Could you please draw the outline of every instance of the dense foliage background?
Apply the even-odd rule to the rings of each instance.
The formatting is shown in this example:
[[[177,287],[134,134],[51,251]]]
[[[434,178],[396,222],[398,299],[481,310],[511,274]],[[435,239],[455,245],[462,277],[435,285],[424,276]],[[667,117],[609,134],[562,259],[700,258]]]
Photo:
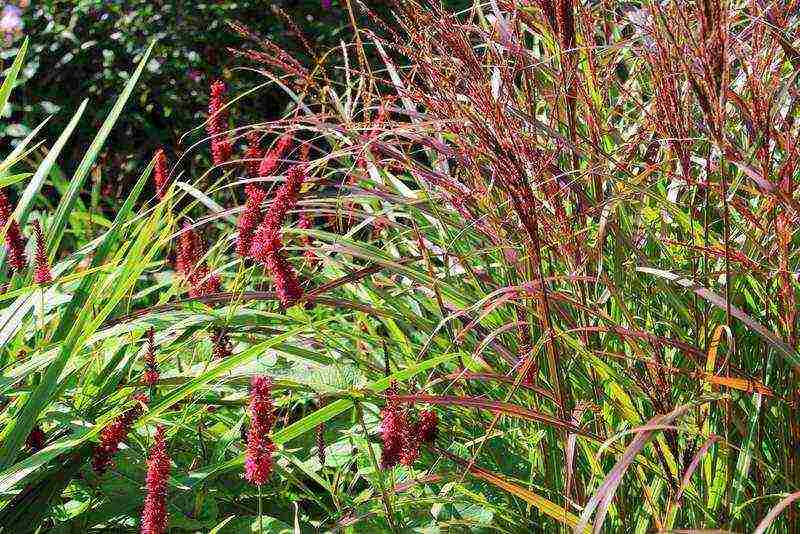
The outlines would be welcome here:
[[[115,127],[104,155],[103,191],[116,198],[134,181],[137,170],[160,146],[175,154],[203,138],[199,135],[184,137],[188,130],[203,122],[209,83],[219,77],[226,79],[234,93],[242,92],[259,81],[228,49],[250,47],[228,24],[234,20],[271,39],[304,62],[311,59],[286,21],[286,16],[294,21],[317,50],[325,50],[352,35],[346,7],[335,1],[327,8],[318,0],[294,0],[271,2],[260,0],[216,1],[112,0],[51,1],[7,2],[10,6],[20,5],[21,29],[0,56],[7,60],[14,58],[22,35],[31,36],[30,55],[20,78],[20,85],[6,110],[7,125],[0,133],[0,142],[15,143],[47,116],[58,111],[61,118],[73,112],[86,97],[92,101],[88,117],[78,127],[69,150],[76,156],[89,141],[113,104],[113,96],[125,82],[151,41],[158,41],[147,68],[147,80]],[[249,123],[280,117],[289,99],[281,90],[269,88],[256,93],[240,113]],[[50,139],[63,128],[63,119],[51,121],[42,132]],[[372,8],[385,14],[387,6],[380,1],[371,3]],[[357,12],[358,23],[366,25],[368,18]]]

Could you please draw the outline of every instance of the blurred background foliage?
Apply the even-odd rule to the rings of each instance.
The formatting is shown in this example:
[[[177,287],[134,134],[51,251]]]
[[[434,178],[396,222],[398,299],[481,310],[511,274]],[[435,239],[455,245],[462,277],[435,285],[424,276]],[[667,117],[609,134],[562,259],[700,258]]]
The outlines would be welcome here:
[[[319,50],[335,46],[352,31],[345,3],[333,0],[328,8],[323,0],[286,0],[271,3],[263,0],[212,1],[174,0],[98,0],[40,1],[18,0],[4,3],[0,31],[6,35],[1,57],[6,68],[16,55],[22,35],[32,38],[28,58],[11,102],[2,113],[6,127],[0,131],[0,143],[13,144],[51,114],[57,114],[44,129],[44,138],[52,141],[84,98],[90,99],[89,111],[69,145],[66,161],[77,162],[149,43],[155,38],[159,42],[147,67],[146,82],[138,86],[136,97],[111,134],[107,151],[102,158],[101,195],[110,202],[119,197],[158,147],[165,147],[169,153],[182,152],[205,136],[200,128],[181,140],[182,136],[202,123],[205,117],[209,82],[222,76],[234,95],[264,80],[246,69],[247,62],[231,54],[228,48],[246,48],[250,44],[228,26],[229,21],[238,22],[275,42],[307,64],[306,52],[276,8],[283,10]],[[278,118],[287,103],[286,95],[276,89],[257,91],[236,110],[243,125]],[[386,0],[370,0],[369,7],[385,17],[390,6]],[[184,171],[190,172],[191,159],[184,162]],[[67,176],[73,169],[61,169]]]

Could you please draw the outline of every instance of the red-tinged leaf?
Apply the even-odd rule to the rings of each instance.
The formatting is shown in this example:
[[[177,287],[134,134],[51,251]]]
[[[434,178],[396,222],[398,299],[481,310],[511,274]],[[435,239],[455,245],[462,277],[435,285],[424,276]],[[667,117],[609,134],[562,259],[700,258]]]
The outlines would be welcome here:
[[[754,531],[753,534],[764,534],[769,527],[785,508],[787,507],[800,497],[800,490],[787,496],[783,499],[767,514]]]
[[[593,513],[597,510],[594,529],[595,534],[600,532],[607,512],[616,490],[622,481],[623,476],[636,457],[650,440],[655,432],[670,424],[688,411],[691,405],[687,404],[678,407],[668,414],[655,416],[643,427],[637,429],[637,435],[626,449],[620,459],[607,475],[595,493],[586,505],[580,518],[580,522],[575,528],[575,532],[583,532],[589,525],[589,520]]]
[[[514,384],[515,380],[513,376],[502,375],[493,373],[483,373],[457,372],[446,375],[441,379],[434,380],[431,385],[437,383],[442,380],[470,380],[493,381],[501,382],[509,384]],[[519,384],[519,387],[535,392],[551,400],[555,400],[553,393],[541,387],[523,382]]]
[[[730,305],[731,314],[757,333],[784,356],[792,365],[800,365],[800,356],[788,345],[773,333],[738,307]],[[724,298],[706,288],[699,286],[690,280],[668,271],[647,267],[638,267],[637,271],[655,275],[673,282],[692,291],[699,296],[722,310],[726,310],[726,302]]]
[[[702,446],[694,456],[683,476],[679,490],[676,495],[675,501],[680,501],[684,490],[688,485],[691,478],[694,472],[697,468],[702,458],[715,442],[720,439],[718,436],[711,436]]]
[[[439,396],[418,394],[420,395],[392,395],[388,397],[399,402],[458,406],[478,408],[515,417],[544,423],[564,429],[585,436],[592,436],[568,422],[550,415],[535,411],[513,404],[473,397]]]

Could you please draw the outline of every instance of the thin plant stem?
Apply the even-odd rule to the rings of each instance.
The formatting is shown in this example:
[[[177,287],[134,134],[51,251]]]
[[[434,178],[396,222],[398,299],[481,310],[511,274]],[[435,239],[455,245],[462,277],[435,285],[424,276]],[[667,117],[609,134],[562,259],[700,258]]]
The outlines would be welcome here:
[[[385,487],[385,483],[382,471],[369,441],[369,435],[364,421],[362,408],[359,402],[356,405],[356,412],[365,438],[370,459],[378,478],[379,487],[390,527],[393,533],[399,533],[398,527],[395,523],[395,518],[391,503]]]
[[[263,507],[262,500],[262,485],[260,484],[257,486],[258,490],[258,505],[259,527],[259,534],[263,534],[264,530],[263,529]]]

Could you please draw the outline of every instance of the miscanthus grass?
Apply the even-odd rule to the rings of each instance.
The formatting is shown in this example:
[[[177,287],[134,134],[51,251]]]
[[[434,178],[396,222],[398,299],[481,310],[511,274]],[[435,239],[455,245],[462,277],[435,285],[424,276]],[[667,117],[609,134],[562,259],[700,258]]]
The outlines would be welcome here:
[[[264,83],[242,90],[235,70],[209,86],[209,107],[179,145],[159,151],[124,199],[88,204],[81,193],[113,125],[145,75],[149,52],[139,62],[72,176],[50,171],[86,107],[66,118],[62,138],[42,141],[48,156],[35,149],[34,134],[8,153],[0,168],[3,254],[0,335],[0,523],[6,531],[528,532],[797,532],[800,528],[800,402],[797,309],[798,134],[797,71],[800,66],[797,1],[608,2],[492,0],[452,12],[430,2],[398,2],[384,19],[360,2],[336,3],[349,29],[335,50],[318,50],[299,24],[287,24],[305,60],[234,22],[243,46],[226,52]],[[289,103],[280,117],[242,124],[240,110],[258,108],[259,91],[285,91]],[[0,94],[2,109],[25,61],[22,54],[8,69]]]

